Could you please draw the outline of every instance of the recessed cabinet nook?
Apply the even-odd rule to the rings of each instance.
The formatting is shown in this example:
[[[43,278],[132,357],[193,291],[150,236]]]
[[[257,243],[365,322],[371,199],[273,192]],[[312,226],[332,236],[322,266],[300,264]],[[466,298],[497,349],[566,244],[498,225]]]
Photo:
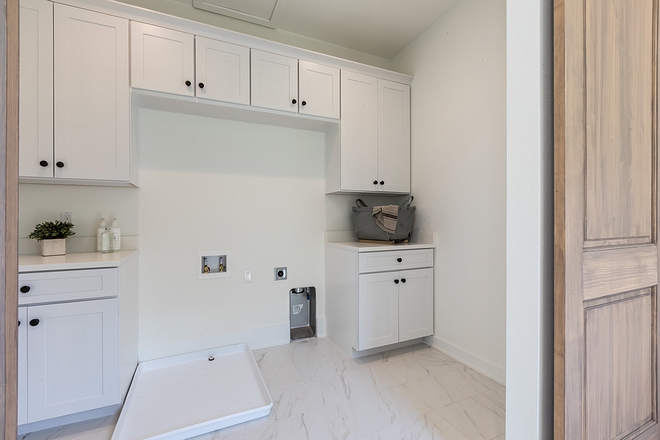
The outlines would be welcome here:
[[[410,192],[410,76],[162,14],[109,0],[20,0],[20,107],[19,182],[80,185],[139,186],[138,110],[144,108],[318,131],[325,134],[325,194],[406,194]],[[93,254],[70,254],[62,264],[47,264],[41,257],[21,255],[19,295],[19,425],[33,429],[72,422],[76,418],[98,417],[122,402],[137,360],[137,255],[121,251],[109,262]],[[387,248],[329,247],[327,262],[338,261],[331,271],[343,271],[333,280],[326,274],[328,305],[328,328],[352,316],[339,343],[350,349],[363,351],[424,337],[432,334],[433,246],[412,246],[385,252]],[[388,262],[371,266],[370,257],[388,258]],[[340,283],[350,279],[350,289]]]

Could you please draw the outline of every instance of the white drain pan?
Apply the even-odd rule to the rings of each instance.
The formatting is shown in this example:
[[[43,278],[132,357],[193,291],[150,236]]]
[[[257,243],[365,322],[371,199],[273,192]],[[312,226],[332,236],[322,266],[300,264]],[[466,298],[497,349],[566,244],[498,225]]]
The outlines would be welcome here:
[[[182,440],[268,415],[272,406],[272,401],[252,354],[246,343],[140,363],[138,367],[111,440],[153,440],[157,439]]]

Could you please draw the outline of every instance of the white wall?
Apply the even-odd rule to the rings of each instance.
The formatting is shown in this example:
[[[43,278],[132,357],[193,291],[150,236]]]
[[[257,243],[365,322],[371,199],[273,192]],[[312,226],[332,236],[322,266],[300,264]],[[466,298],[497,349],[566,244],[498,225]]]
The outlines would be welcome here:
[[[503,383],[505,374],[505,269],[506,173],[506,125],[505,0],[463,0],[403,51],[393,59],[393,68],[415,76],[412,85],[412,189],[418,208],[417,224],[422,230],[439,232],[439,246],[436,252],[435,289],[435,345]]]
[[[140,358],[147,359],[237,342],[249,342],[252,348],[285,343],[289,340],[288,290],[294,287],[313,285],[317,287],[320,327],[324,326],[324,254],[325,206],[323,194],[324,182],[324,133],[147,110],[141,110],[139,132],[140,158],[141,162],[139,199],[140,239]],[[198,280],[196,271],[198,251],[230,251],[229,266],[232,277]],[[288,280],[275,282],[272,273],[276,266],[288,266]],[[243,283],[244,269],[252,270],[253,283]]]
[[[552,0],[507,0],[507,243],[507,404],[506,433],[508,439],[551,439],[553,435],[553,169],[553,80]]]

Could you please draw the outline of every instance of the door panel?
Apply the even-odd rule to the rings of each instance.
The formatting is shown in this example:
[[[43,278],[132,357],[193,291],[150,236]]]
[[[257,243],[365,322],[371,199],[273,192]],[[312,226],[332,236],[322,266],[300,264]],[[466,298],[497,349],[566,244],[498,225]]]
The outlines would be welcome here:
[[[660,435],[658,427],[658,334],[657,159],[657,100],[658,0],[627,1],[557,0],[555,4],[555,427],[555,439],[657,439]]]
[[[651,391],[655,382],[653,378],[652,360],[654,352],[652,333],[654,326],[653,321],[656,296],[648,288],[635,297],[586,309],[585,316],[586,362],[586,439],[616,439],[621,438],[654,419],[653,399]],[[609,380],[589,380],[589,378],[606,378]]]
[[[261,107],[296,113],[298,112],[298,59],[251,49],[251,105]]]
[[[250,101],[250,74],[249,70],[250,56],[249,48],[197,36],[196,41],[196,97],[242,104],[249,105]],[[204,84],[204,88],[200,87],[200,83]]]
[[[394,281],[398,275],[397,271],[373,274],[359,275],[358,306],[358,350],[363,350],[391,344],[398,342],[399,333],[398,328],[398,288]]]
[[[429,336],[433,334],[433,268],[403,271],[399,272],[400,283],[399,286],[399,342]]]

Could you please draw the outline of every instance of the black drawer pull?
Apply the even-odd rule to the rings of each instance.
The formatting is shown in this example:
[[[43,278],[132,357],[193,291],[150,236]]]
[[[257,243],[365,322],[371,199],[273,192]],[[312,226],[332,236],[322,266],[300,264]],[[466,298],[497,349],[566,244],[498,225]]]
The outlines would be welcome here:
[[[37,326],[40,322],[40,320],[38,319],[33,319],[29,321],[30,326]]]
[[[403,261],[402,258],[397,258],[397,262],[401,263]]]
[[[397,279],[395,279],[394,282],[395,284],[399,284],[399,280]]]
[[[25,294],[29,292],[31,290],[30,286],[25,285],[20,287],[20,292]]]
[[[401,281],[402,283],[406,283],[406,279],[404,278],[402,278]]]

